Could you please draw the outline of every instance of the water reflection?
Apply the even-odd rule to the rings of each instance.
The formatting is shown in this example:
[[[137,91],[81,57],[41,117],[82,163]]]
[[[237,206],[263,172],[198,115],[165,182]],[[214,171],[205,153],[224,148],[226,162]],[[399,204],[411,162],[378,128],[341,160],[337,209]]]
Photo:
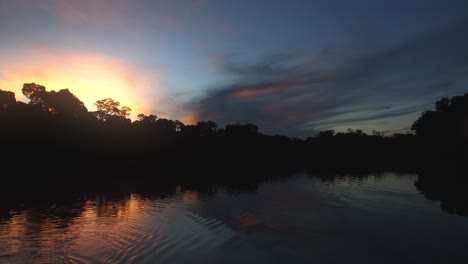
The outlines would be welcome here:
[[[424,170],[419,172],[414,180],[414,185],[407,186],[407,191],[414,192],[414,187],[427,199],[435,201],[440,201],[440,208],[445,212],[462,216],[468,216],[468,192],[465,191],[468,187],[468,179],[466,176],[466,171],[447,168],[440,168],[436,169],[432,168],[431,170]],[[397,173],[393,172],[390,178],[388,173],[361,173],[345,174],[315,173],[309,175],[319,178],[324,184],[340,185],[344,184],[359,185],[362,189],[363,185],[373,189],[378,186],[375,184],[384,185],[386,189],[391,188],[401,191],[405,187],[401,185],[403,179],[407,178],[408,174],[404,173]],[[394,180],[392,177],[396,177]]]
[[[440,201],[440,206],[442,210],[448,213],[464,216],[468,216],[468,194],[467,190],[468,186],[468,178],[466,172],[445,170],[446,171],[435,170],[430,171],[424,171],[420,173],[415,185],[418,190],[424,195],[424,197],[430,200]]]
[[[438,205],[447,212],[466,216],[467,202],[462,185],[456,182],[442,184],[433,177],[421,174],[378,173],[374,174],[348,175],[299,174],[287,179],[263,182],[256,188],[240,188],[210,185],[192,186],[181,185],[153,187],[159,191],[149,192],[148,188],[129,191],[93,191],[82,194],[64,195],[31,201],[26,199],[2,205],[0,219],[0,263],[7,263],[193,263],[219,262],[226,263],[309,263],[313,261],[342,264],[350,259],[364,263],[452,262],[468,257],[463,247],[468,241],[468,218],[442,213]]]

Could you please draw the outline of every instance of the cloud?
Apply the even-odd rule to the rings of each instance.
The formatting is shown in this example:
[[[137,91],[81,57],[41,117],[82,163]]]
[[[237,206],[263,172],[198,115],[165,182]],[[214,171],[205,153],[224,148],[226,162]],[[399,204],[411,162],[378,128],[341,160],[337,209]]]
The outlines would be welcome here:
[[[167,93],[159,84],[159,74],[153,69],[148,69],[135,66],[117,58],[102,54],[52,49],[44,45],[34,45],[28,50],[23,50],[21,56],[15,55],[10,58],[3,56],[4,60],[0,64],[0,89],[14,91],[18,100],[28,101],[21,93],[22,85],[29,82],[35,82],[46,86],[48,90],[57,90],[67,88],[85,103],[86,107],[90,110],[94,109],[93,103],[97,100],[110,97],[133,109],[132,117],[140,113],[150,113],[155,112],[153,108],[167,98]]]
[[[122,0],[82,0],[78,1],[64,0],[41,1],[37,0],[29,4],[34,6],[38,9],[63,20],[70,23],[75,23],[91,25],[106,29],[116,30],[120,31],[131,28],[137,29],[137,25],[142,25],[140,21],[141,20],[149,17],[149,14],[142,4],[141,0],[130,1]]]
[[[127,34],[133,33],[133,37],[138,37],[149,33],[142,31],[149,26],[159,29],[152,32],[154,34],[160,29],[171,31],[179,28],[188,23],[195,16],[202,12],[208,0],[192,0],[177,2],[169,4],[164,1],[126,0],[81,0],[77,1],[71,0],[6,0],[4,4],[0,4],[0,12],[5,13],[12,10],[11,14],[6,14],[15,17],[33,16],[34,18],[47,16],[49,21],[51,17],[60,19],[56,22],[64,22],[70,26],[70,24],[94,27],[88,29],[93,29],[97,28],[106,30],[110,32],[119,32]],[[19,23],[24,23],[23,19],[19,19]]]
[[[0,13],[7,13],[11,11],[11,8],[4,6],[1,4],[0,5]]]
[[[421,104],[423,105],[407,106],[405,105],[396,107],[388,106],[383,106],[367,107],[340,113],[330,113],[326,119],[320,119],[320,120],[307,123],[304,127],[313,129],[320,128],[320,130],[324,130],[342,128],[338,130],[342,130],[348,128],[355,128],[354,124],[364,125],[368,122],[377,123],[385,122],[385,119],[403,116],[415,113],[417,113],[432,106],[429,104]]]
[[[416,37],[411,41],[396,44],[392,47],[376,47],[372,53],[361,52],[355,56],[346,56],[341,63],[337,63],[332,50],[325,48],[327,52],[318,54],[323,63],[314,64],[313,56],[295,54],[272,56],[253,64],[241,63],[231,57],[223,62],[222,67],[224,74],[234,77],[233,81],[215,87],[186,106],[201,120],[212,120],[222,124],[240,122],[258,124],[263,132],[271,134],[277,133],[298,136],[306,136],[324,129],[342,129],[349,127],[376,125],[375,129],[399,131],[410,126],[419,113],[432,105],[434,101],[443,96],[450,96],[468,91],[468,77],[466,73],[468,69],[468,37],[465,33],[468,21],[463,21],[442,30]],[[334,67],[329,66],[326,54],[330,54]]]

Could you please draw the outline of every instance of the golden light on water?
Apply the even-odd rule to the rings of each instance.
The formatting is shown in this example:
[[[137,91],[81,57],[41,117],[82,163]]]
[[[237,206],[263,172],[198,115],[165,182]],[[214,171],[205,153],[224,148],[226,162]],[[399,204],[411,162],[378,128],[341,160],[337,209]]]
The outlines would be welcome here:
[[[198,200],[198,192],[190,191],[185,191],[182,196],[183,200],[184,203],[188,205],[195,204]]]
[[[20,58],[14,62],[3,63],[0,72],[0,89],[15,92],[17,100],[28,101],[21,93],[23,84],[33,82],[46,86],[48,91],[67,88],[80,99],[84,102],[89,111],[95,110],[93,105],[95,101],[106,98],[111,98],[132,109],[132,118],[141,113],[150,114],[153,108],[164,98],[164,93],[158,85],[158,75],[154,72],[132,66],[119,59],[99,54],[70,52],[48,52],[40,51],[38,55],[33,55],[30,59]]]

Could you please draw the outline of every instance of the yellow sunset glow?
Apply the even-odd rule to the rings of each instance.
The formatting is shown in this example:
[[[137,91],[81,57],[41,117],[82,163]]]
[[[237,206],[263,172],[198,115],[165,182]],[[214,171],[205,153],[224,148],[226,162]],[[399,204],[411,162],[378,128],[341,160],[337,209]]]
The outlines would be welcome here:
[[[61,52],[57,53],[51,52],[45,53],[41,50],[41,55],[33,56],[27,60],[18,59],[24,63],[6,63],[0,73],[0,89],[15,92],[17,100],[27,101],[21,91],[23,84],[33,82],[46,86],[48,91],[67,88],[80,99],[84,102],[89,111],[95,110],[94,104],[98,99],[111,98],[132,109],[132,118],[141,113],[151,113],[154,106],[164,97],[163,92],[157,88],[157,75],[153,72],[133,67],[116,58],[97,54],[88,54],[69,52]]]

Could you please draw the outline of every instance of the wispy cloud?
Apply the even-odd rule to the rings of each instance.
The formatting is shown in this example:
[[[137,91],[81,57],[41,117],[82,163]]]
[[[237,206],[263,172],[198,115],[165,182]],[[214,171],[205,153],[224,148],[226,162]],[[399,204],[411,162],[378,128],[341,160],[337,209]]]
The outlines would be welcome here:
[[[448,96],[468,91],[468,50],[464,47],[468,46],[468,37],[465,33],[468,22],[464,21],[445,29],[421,36],[415,36],[414,40],[379,49],[371,53],[362,53],[331,67],[325,68],[314,65],[313,60],[304,60],[299,54],[274,56],[252,64],[240,63],[231,59],[223,62],[222,67],[224,73],[235,78],[231,83],[218,86],[188,105],[196,114],[199,119],[210,119],[221,123],[248,122],[259,124],[262,130],[268,133],[282,133],[303,136],[325,129],[341,129],[358,125],[366,127],[370,124],[387,123],[391,120],[394,124],[393,130],[397,131],[410,126],[409,122],[420,112],[431,106],[433,102],[442,96]],[[321,60],[327,60],[327,55],[321,54]],[[374,129],[389,128],[388,124]]]
[[[164,1],[153,1],[135,0],[131,1],[125,0],[82,0],[78,1],[70,0],[7,0],[4,4],[0,4],[0,12],[12,11],[25,15],[25,11],[30,10],[34,10],[34,17],[42,13],[59,19],[68,23],[98,27],[102,29],[128,33],[131,31],[141,31],[151,25],[154,27],[161,28],[168,30],[178,29],[187,23],[196,15],[202,12],[204,7],[209,2],[206,0],[191,0],[185,1],[171,5],[167,5]]]

